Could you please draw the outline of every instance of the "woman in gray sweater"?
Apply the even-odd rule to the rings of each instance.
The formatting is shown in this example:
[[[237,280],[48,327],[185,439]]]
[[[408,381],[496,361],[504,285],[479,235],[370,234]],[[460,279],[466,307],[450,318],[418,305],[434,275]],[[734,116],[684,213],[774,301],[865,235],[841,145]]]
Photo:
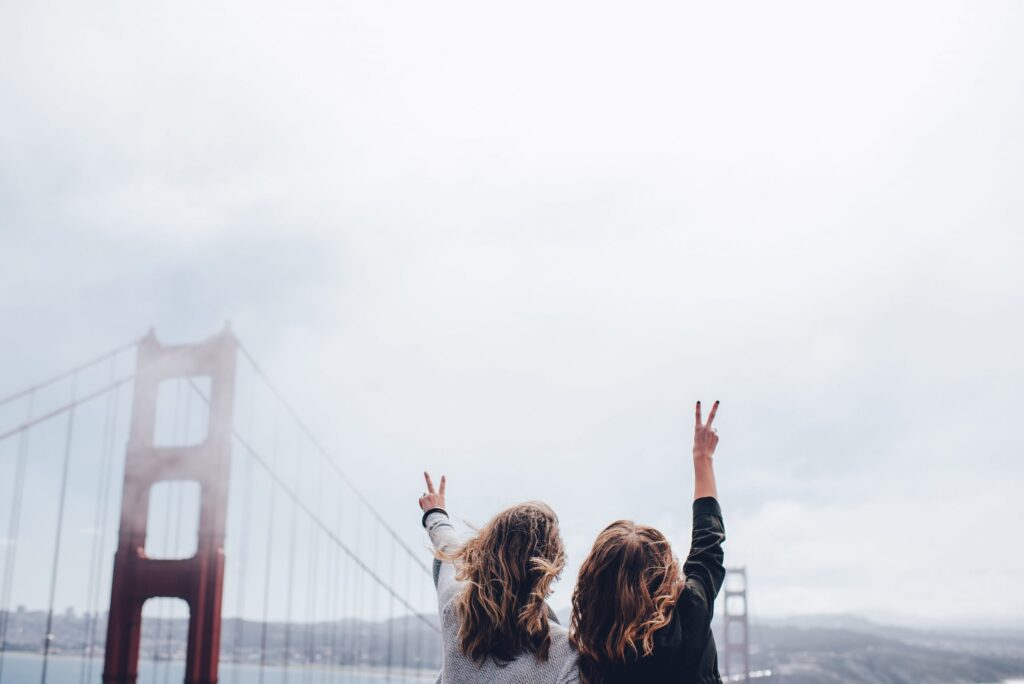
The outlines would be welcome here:
[[[442,477],[437,492],[428,473],[424,473],[427,490],[419,500],[424,522],[435,551],[434,574],[442,632],[443,663],[437,683],[489,682],[494,684],[561,683],[578,681],[576,655],[569,643],[567,630],[559,624],[545,601],[565,565],[565,553],[555,514],[546,504],[533,502],[516,505],[496,515],[471,538],[460,544],[448,516],[445,503],[446,478]]]

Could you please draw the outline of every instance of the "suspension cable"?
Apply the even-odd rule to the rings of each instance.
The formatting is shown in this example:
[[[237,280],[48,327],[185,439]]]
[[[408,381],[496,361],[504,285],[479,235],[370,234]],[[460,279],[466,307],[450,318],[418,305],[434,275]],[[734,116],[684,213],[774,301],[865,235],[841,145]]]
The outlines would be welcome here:
[[[41,684],[46,684],[48,671],[48,661],[51,644],[53,640],[52,629],[53,616],[64,519],[64,512],[66,500],[68,475],[74,426],[75,412],[72,408],[68,417],[57,517],[57,526],[51,575],[48,610],[44,638],[43,658],[41,676]],[[77,372],[72,377],[71,403],[74,404],[77,387]]]
[[[423,670],[423,652],[424,654],[423,642],[424,632],[417,628],[415,638],[415,646],[416,652],[415,661],[417,665],[417,670]],[[419,608],[421,611],[426,604],[426,584],[421,582],[419,592]]]
[[[136,346],[140,340],[134,340],[78,366],[0,400],[0,406],[28,396],[30,405],[28,416],[23,423],[0,434],[0,442],[15,435],[20,435],[10,527],[2,589],[0,596],[0,680],[2,681],[4,651],[6,647],[6,634],[10,617],[9,603],[13,580],[13,568],[17,545],[17,534],[20,516],[27,458],[30,428],[68,412],[68,417],[62,473],[54,557],[51,572],[50,594],[44,642],[41,684],[46,684],[49,652],[54,639],[52,634],[57,575],[59,567],[69,473],[71,449],[75,420],[75,414],[78,407],[104,394],[113,393],[113,415],[109,420],[109,447],[103,446],[111,455],[107,465],[101,467],[100,478],[109,480],[113,467],[114,436],[117,420],[117,404],[121,386],[135,379],[138,373],[133,373],[109,382],[101,388],[79,396],[77,392],[79,373],[106,360],[111,360],[111,377],[116,370],[118,355]],[[390,583],[361,558],[359,552],[346,544],[332,528],[320,518],[319,496],[316,512],[301,499],[298,488],[289,486],[276,471],[277,454],[276,439],[272,465],[232,426],[232,435],[268,475],[272,484],[270,508],[273,519],[274,493],[279,487],[293,505],[291,543],[295,543],[296,512],[301,511],[333,544],[335,554],[340,550],[350,562],[391,596],[390,612],[393,617],[395,602],[405,607],[418,619],[436,632],[440,632],[438,626],[423,615],[395,590],[395,544],[408,555],[409,567],[415,566],[429,574],[431,570],[399,535],[341,467],[338,462],[316,437],[291,404],[271,381],[246,348],[239,343],[239,349],[261,379],[321,457],[355,496],[358,502],[371,514],[372,518],[392,539]],[[36,392],[69,377],[72,381],[71,401],[42,415],[33,417],[31,408]],[[267,544],[260,668],[260,681],[263,681],[268,633],[270,571],[272,552],[272,525]],[[315,617],[318,568],[317,535],[310,531],[310,543],[315,545],[313,551],[314,563],[309,570],[314,578],[312,590],[312,610]],[[89,655],[88,674],[92,669],[91,657],[95,643],[98,614],[87,623],[87,643],[82,653]],[[101,552],[106,538],[106,524],[110,485],[108,481],[103,487],[98,511],[102,509]],[[96,576],[95,589],[90,588],[90,602],[94,607],[99,595],[99,579],[102,559],[89,576]],[[386,670],[389,678],[391,674],[393,619],[389,621]],[[286,626],[284,664],[286,682],[288,675],[290,630]],[[209,399],[192,379],[188,377],[187,382],[203,401],[209,403]],[[307,650],[310,654],[316,645],[316,634],[307,631]],[[354,665],[358,663],[359,650],[353,642],[350,657]],[[339,638],[346,631],[339,612],[339,623],[331,631],[337,630]],[[349,637],[354,637],[356,630],[355,620],[349,620]],[[406,634],[403,640],[403,658],[408,648]],[[236,652],[241,630],[236,631]],[[362,592],[356,590],[354,599],[358,601]],[[335,567],[340,569],[342,559],[338,557]],[[333,650],[335,635],[328,639]],[[340,597],[340,592],[335,591],[334,604]],[[409,579],[407,575],[405,584],[408,590]],[[418,629],[417,643],[422,635]],[[289,599],[288,608],[289,614],[292,606]],[[289,576],[295,571],[290,568]],[[361,509],[357,506],[357,516]],[[377,543],[374,548],[376,558]],[[339,521],[342,512],[339,508]]]
[[[232,683],[237,684],[240,675],[241,645],[244,636],[243,617],[245,602],[245,589],[249,550],[250,530],[250,504],[252,484],[252,471],[251,460],[247,459],[245,463],[244,485],[242,509],[242,527],[240,541],[241,548],[238,579],[238,589],[236,599],[236,625],[233,648],[233,664]]]
[[[408,660],[409,632],[408,628],[403,628],[402,632],[403,636],[402,641],[402,661],[403,668],[408,668]],[[405,594],[410,597],[412,596],[411,577],[411,565],[407,562],[405,566]]]
[[[336,547],[332,546],[332,571],[329,575],[333,596],[333,616],[331,636],[332,670],[331,681],[336,681],[338,674],[337,666],[341,665],[341,659],[340,646],[342,630],[342,591],[343,585],[340,581],[342,559]],[[338,528],[341,529],[343,508],[340,501],[338,507]]]
[[[355,608],[354,615],[359,616],[363,611],[365,604],[364,588],[365,580],[363,573],[355,573],[355,581],[351,583],[353,587],[353,604]],[[361,629],[357,629],[357,620],[362,618],[356,618],[350,622],[350,636],[353,646],[353,653],[359,657],[356,670],[361,673],[362,667],[363,641]],[[355,548],[358,553],[362,552],[362,529],[363,507],[355,506],[356,517],[355,536]],[[350,562],[354,562],[352,558],[348,558]]]
[[[114,469],[114,455],[119,418],[120,388],[114,390],[114,403],[110,426],[110,438],[108,442],[108,460],[107,474],[103,491],[101,498],[103,502],[103,511],[100,526],[100,543],[101,555],[99,559],[93,590],[92,608],[93,618],[88,636],[89,642],[89,655],[86,673],[85,682],[91,681],[96,639],[96,634],[99,617],[99,602],[102,571],[104,563],[102,554],[102,550],[106,549],[108,535],[109,531],[107,522],[110,514],[110,498]]]
[[[310,546],[311,560],[307,575],[306,609],[307,615],[307,623],[304,644],[306,654],[303,680],[307,682],[311,681],[312,672],[309,668],[315,651],[316,643],[316,606],[318,602],[319,537],[314,530],[310,530]],[[316,480],[316,515],[320,517],[322,509],[323,471],[323,462],[320,460],[319,475]]]
[[[297,411],[278,388],[271,381],[247,349],[239,342],[238,347],[240,351],[272,393],[284,407],[299,428],[342,480],[373,515],[377,521],[390,535],[429,575],[433,572],[420,558],[420,554],[410,547],[372,504],[364,494],[344,471],[333,456],[316,437],[308,426],[299,416]]]
[[[326,536],[345,552],[373,581],[390,594],[406,608],[416,614],[414,607],[385,582],[383,578],[371,568],[332,530],[330,526],[316,516],[310,508],[302,499],[283,479],[280,475],[273,470],[267,460],[262,456],[232,427],[232,434],[239,443],[268,474],[286,496],[292,500],[294,505],[312,520],[314,524],[322,529]],[[188,378],[188,382],[204,401],[209,402],[209,399],[195,383],[192,379]],[[418,618],[436,632],[440,633],[439,626],[417,614]]]
[[[286,603],[286,620],[284,645],[285,651],[284,662],[283,683],[287,684],[289,675],[289,665],[291,658],[291,624],[294,584],[295,548],[297,543],[298,503],[299,499],[296,495],[293,499],[289,545],[288,571]],[[295,471],[297,482],[300,477],[302,463],[300,450]]]
[[[83,645],[79,680],[80,684],[84,684],[91,679],[91,661],[94,649],[98,607],[99,579],[102,569],[106,535],[106,517],[113,456],[114,427],[119,396],[119,392],[116,388],[108,397],[102,439],[94,521],[94,535],[87,588],[88,594],[86,612],[86,632]],[[116,371],[116,357],[112,356],[110,367],[110,380],[114,379]]]
[[[19,439],[11,503],[11,510],[9,521],[2,588],[0,588],[0,682],[3,682],[3,671],[7,640],[7,632],[10,616],[10,603],[19,537],[19,533],[30,433],[26,431],[22,433]],[[26,421],[30,420],[34,409],[35,395],[33,391],[28,396]]]
[[[328,677],[333,673],[334,645],[334,619],[336,615],[337,605],[336,601],[337,597],[336,585],[334,581],[335,563],[337,549],[332,546],[328,546],[325,556],[325,573],[324,577],[325,593],[325,620],[322,628],[323,644],[323,650],[329,656],[323,660],[329,666],[329,670],[325,673]]]
[[[392,599],[388,604],[387,650],[386,657],[386,680],[391,682],[391,664],[393,653],[394,627],[395,615],[395,604]],[[395,585],[395,546],[392,544],[390,556],[390,582]]]
[[[264,576],[263,610],[261,632],[261,641],[259,675],[259,684],[263,684],[265,671],[269,612],[269,598],[274,529],[275,513],[275,503],[277,488],[272,485],[270,491],[270,498],[268,510],[268,529]],[[272,469],[276,469],[278,457],[279,422],[275,419],[272,447]]]
[[[134,373],[119,379],[92,392],[71,401],[43,415],[27,420],[18,426],[0,434],[0,441],[12,436],[23,432],[34,426],[68,411],[72,411],[79,406],[116,388],[134,379]]]
[[[238,590],[236,600],[236,628],[234,638],[233,653],[232,684],[238,684],[241,671],[239,665],[241,657],[240,642],[244,641],[244,622],[243,617],[245,602],[247,571],[249,564],[250,541],[251,533],[250,514],[252,490],[252,468],[251,461],[246,458],[245,465],[242,511],[242,528],[240,540],[240,558],[238,580]],[[254,413],[254,400],[253,395],[249,393],[249,402],[246,431],[246,435],[251,437],[253,431]]]
[[[137,345],[140,340],[135,340],[114,348],[103,354],[77,366],[24,389],[0,400],[0,406],[37,392],[37,391],[71,376],[75,375],[112,357],[116,357],[121,353]]]

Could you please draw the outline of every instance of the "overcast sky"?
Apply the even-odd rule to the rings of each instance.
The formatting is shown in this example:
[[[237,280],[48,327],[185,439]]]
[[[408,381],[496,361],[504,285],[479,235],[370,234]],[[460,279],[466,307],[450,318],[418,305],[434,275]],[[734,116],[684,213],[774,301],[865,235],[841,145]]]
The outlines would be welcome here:
[[[571,562],[553,602],[562,608],[593,537],[610,520],[625,517],[662,526],[684,556],[690,535],[692,401],[720,399],[719,489],[728,532],[727,563],[748,566],[755,617],[847,611],[886,620],[1019,626],[1024,607],[1022,409],[1024,405],[1024,271],[1024,6],[1017,2],[751,3],[452,2],[94,4],[8,1],[0,11],[0,359],[1,396],[154,327],[170,343],[204,339],[226,320],[408,542],[422,545],[416,502],[423,468],[448,475],[451,512],[478,524],[506,503],[543,498],[560,514]],[[43,606],[45,584],[23,579],[14,599]],[[51,506],[52,495],[39,493],[27,505]]]

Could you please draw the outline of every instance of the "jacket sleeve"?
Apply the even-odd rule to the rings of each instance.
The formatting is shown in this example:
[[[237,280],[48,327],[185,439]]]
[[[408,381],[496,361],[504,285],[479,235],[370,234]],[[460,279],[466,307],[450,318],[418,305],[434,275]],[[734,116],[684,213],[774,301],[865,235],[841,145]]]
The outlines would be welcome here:
[[[702,623],[709,624],[712,619],[715,599],[720,591],[725,577],[724,556],[722,545],[725,540],[725,533],[721,510],[718,501],[712,497],[704,497],[693,502],[693,522],[691,548],[683,569],[685,577],[684,600]]]
[[[423,522],[435,550],[443,552],[451,550],[459,544],[455,531],[446,511],[439,509],[435,509],[428,512],[424,517]],[[462,587],[463,583],[456,580],[454,567],[451,562],[445,561],[435,557],[433,561],[433,577],[438,597],[438,604],[439,612],[443,613],[446,606]]]

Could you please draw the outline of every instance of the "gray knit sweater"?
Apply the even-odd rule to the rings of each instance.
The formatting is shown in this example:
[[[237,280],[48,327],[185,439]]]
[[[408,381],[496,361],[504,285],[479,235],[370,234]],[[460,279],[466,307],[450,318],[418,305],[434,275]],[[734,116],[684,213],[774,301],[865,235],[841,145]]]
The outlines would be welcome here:
[[[569,644],[567,629],[554,622],[550,627],[551,644],[548,660],[540,663],[533,654],[525,653],[502,666],[497,665],[490,659],[479,665],[461,653],[458,636],[461,622],[452,601],[465,587],[465,583],[455,580],[455,570],[451,563],[434,559],[434,578],[438,596],[438,607],[441,621],[443,658],[441,671],[436,681],[440,684],[455,684],[485,682],[496,684],[562,684],[579,682],[576,653]],[[458,544],[454,529],[446,513],[436,510],[427,515],[424,522],[434,548],[443,551],[452,548]]]

